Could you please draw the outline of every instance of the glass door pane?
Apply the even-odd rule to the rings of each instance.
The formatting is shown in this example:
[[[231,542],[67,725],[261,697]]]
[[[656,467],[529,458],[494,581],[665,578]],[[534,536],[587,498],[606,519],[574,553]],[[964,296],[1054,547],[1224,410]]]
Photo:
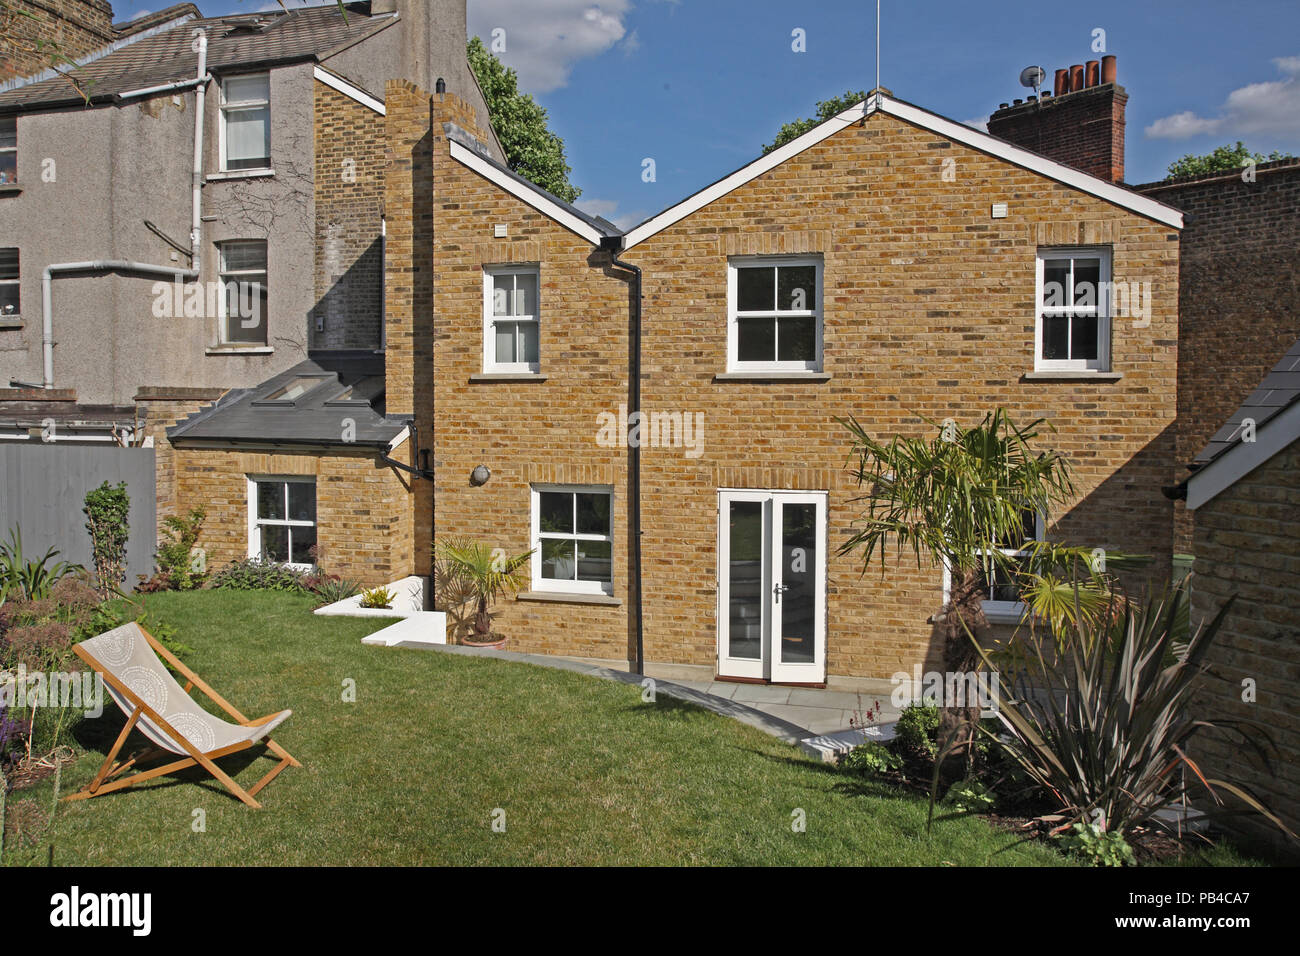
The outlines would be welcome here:
[[[765,600],[763,564],[763,503],[759,501],[729,501],[726,512],[729,523],[729,544],[727,608],[728,656],[735,658],[762,660],[763,614]]]
[[[785,503],[780,505],[780,590],[778,596],[780,623],[780,660],[784,663],[811,663],[815,661],[817,586],[817,569],[821,560],[817,550],[817,504],[810,503]]]

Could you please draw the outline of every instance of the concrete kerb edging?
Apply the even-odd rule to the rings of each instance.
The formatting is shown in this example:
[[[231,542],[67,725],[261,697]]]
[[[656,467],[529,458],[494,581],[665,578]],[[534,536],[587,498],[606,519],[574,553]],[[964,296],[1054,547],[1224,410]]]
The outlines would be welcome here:
[[[808,730],[740,702],[712,695],[657,678],[650,678],[654,683],[655,692],[695,705],[718,715],[731,718],[761,731],[786,743],[798,746],[808,755],[826,762],[832,762],[868,737],[883,741],[893,738],[893,724],[859,730],[853,729],[830,734],[814,735]],[[388,646],[427,650],[466,656],[490,657],[501,660],[575,672],[602,679],[639,686],[647,678],[636,674],[560,658],[488,648],[477,648],[460,645],[438,645],[399,642]]]

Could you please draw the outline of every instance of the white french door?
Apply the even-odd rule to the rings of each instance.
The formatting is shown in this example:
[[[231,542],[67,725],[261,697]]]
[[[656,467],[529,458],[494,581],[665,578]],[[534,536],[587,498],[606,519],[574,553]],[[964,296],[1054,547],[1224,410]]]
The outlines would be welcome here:
[[[827,497],[824,492],[724,490],[719,492],[719,594],[718,675],[782,683],[820,683],[825,681],[826,510]]]

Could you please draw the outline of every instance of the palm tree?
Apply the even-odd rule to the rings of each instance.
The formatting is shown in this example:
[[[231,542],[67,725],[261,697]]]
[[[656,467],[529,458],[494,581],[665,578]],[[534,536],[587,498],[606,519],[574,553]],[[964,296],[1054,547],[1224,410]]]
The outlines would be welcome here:
[[[441,594],[453,603],[462,604],[472,600],[477,603],[473,626],[473,638],[478,644],[492,641],[492,617],[488,608],[497,599],[518,592],[526,583],[521,570],[532,554],[533,550],[510,557],[498,548],[491,548],[478,541],[457,538],[438,542],[435,551],[439,562],[434,572]]]
[[[1018,427],[1004,409],[997,408],[972,427],[964,428],[951,419],[942,423],[925,419],[936,431],[931,437],[894,437],[884,442],[874,439],[855,418],[840,419],[853,436],[854,477],[866,493],[851,500],[866,508],[838,553],[861,552],[863,574],[878,556],[883,576],[885,563],[910,551],[919,566],[947,567],[951,577],[950,594],[942,613],[945,669],[951,672],[973,671],[981,661],[970,638],[987,626],[982,607],[990,579],[1018,580],[1025,570],[1006,551],[1009,542],[1021,543],[1027,518],[1047,514],[1073,497],[1069,463],[1057,451],[1037,451],[1031,446],[1042,428],[1051,428],[1042,418]],[[945,707],[940,731],[952,736],[964,723],[973,723],[979,714]]]

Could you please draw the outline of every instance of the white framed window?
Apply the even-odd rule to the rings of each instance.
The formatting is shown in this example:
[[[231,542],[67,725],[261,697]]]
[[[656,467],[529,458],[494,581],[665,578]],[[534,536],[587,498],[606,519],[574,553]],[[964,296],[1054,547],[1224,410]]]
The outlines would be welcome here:
[[[17,183],[17,139],[16,116],[0,116],[0,185],[9,185]]]
[[[246,346],[264,346],[268,344],[267,242],[263,240],[232,240],[219,243],[220,261],[220,278],[225,293],[221,296],[220,339],[223,345]]]
[[[228,171],[270,168],[270,105],[269,72],[225,77],[221,83],[221,121],[219,127],[220,140],[221,170]]]
[[[555,485],[533,485],[531,489],[532,539],[532,585],[534,590],[613,595],[613,489],[607,486]]]
[[[19,257],[19,249],[12,247],[0,249],[0,318],[15,319],[21,317]]]
[[[539,371],[539,267],[535,265],[484,268],[484,372],[513,372],[534,373]]]
[[[1110,303],[1111,251],[1104,247],[1047,247],[1038,249],[1036,261],[1035,369],[1040,370],[1110,371],[1111,308]]]
[[[728,260],[728,371],[821,371],[823,342],[822,303],[823,261],[821,257],[766,256],[762,257],[736,257]]]
[[[248,476],[249,537],[248,554],[250,558],[287,564],[303,569],[310,569],[315,563],[311,551],[317,543],[316,502],[316,482],[310,477]]]
[[[1012,571],[991,563],[981,575],[981,583],[987,595],[982,604],[986,618],[993,622],[1019,622],[1025,614],[1025,606],[1019,597],[1020,585]],[[1024,562],[1016,560],[1029,557],[1029,548],[1033,542],[1044,540],[1045,523],[1043,516],[1030,509],[1023,511],[1020,529],[1007,540],[1002,542],[998,550],[1004,555],[1012,559],[1012,565],[1019,567]]]

